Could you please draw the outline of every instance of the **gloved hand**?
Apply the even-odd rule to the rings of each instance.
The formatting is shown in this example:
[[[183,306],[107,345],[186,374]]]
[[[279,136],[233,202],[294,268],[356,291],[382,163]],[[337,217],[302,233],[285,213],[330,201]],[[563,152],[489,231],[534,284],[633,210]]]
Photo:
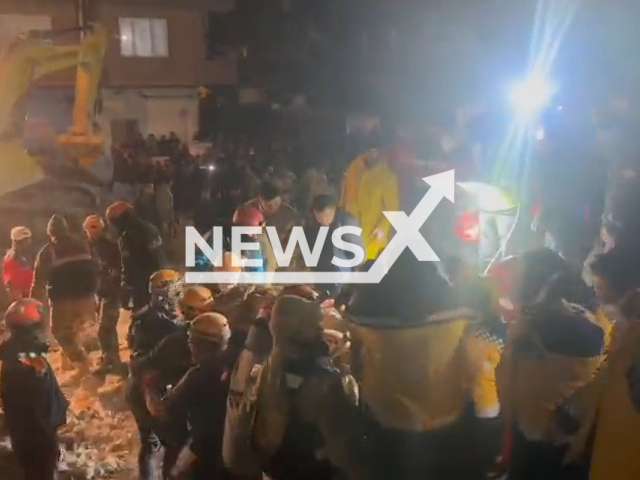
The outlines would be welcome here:
[[[120,287],[119,295],[121,307],[122,308],[129,311],[132,309],[131,305],[132,297],[133,293],[131,288],[124,285]]]

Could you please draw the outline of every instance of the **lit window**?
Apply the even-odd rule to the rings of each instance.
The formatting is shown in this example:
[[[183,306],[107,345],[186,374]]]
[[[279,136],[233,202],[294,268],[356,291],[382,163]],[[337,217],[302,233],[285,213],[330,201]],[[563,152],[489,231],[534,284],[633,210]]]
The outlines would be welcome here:
[[[166,19],[126,18],[119,18],[119,24],[121,55],[127,57],[168,57],[168,38],[167,23]]]

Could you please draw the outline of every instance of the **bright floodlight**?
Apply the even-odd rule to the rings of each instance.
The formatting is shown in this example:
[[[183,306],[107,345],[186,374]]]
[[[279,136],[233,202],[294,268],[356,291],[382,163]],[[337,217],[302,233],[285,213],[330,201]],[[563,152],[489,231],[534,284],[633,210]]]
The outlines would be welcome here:
[[[530,76],[519,82],[512,85],[509,92],[509,100],[517,116],[522,119],[531,119],[541,113],[544,108],[548,106],[555,91],[554,85],[546,78],[542,75],[537,74]]]

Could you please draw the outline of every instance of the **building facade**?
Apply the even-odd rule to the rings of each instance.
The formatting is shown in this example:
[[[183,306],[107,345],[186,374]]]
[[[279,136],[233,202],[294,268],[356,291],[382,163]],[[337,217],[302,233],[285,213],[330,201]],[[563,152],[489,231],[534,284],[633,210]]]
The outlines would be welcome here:
[[[4,0],[0,4],[0,45],[27,30],[67,30],[84,23],[97,22],[105,26],[110,34],[103,71],[99,121],[106,140],[123,141],[127,133],[137,129],[144,135],[151,133],[161,135],[174,131],[185,140],[190,140],[196,133],[198,122],[199,87],[232,86],[237,84],[236,51],[232,48],[217,49],[212,54],[208,39],[210,26],[208,20],[213,15],[220,17],[233,12],[235,0]],[[67,71],[46,77],[32,97],[35,110],[67,112],[73,100],[74,71]],[[68,35],[77,39],[77,32]]]

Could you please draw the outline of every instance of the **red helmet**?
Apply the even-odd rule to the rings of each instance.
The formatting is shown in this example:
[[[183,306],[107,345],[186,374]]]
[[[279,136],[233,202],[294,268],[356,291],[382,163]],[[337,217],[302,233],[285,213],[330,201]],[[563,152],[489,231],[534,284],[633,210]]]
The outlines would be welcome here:
[[[133,209],[132,205],[126,202],[122,201],[116,201],[109,206],[106,211],[106,215],[107,221],[112,222],[124,213],[128,211],[132,211]]]
[[[478,243],[480,237],[479,218],[479,214],[470,211],[466,211],[456,220],[455,229],[455,233],[458,238],[467,243]]]
[[[5,314],[5,321],[7,326],[11,329],[22,329],[42,325],[44,322],[44,314],[45,310],[43,304],[36,300],[31,298],[26,298],[24,299],[19,299],[10,305]]]
[[[240,207],[234,212],[233,219],[233,224],[237,226],[261,226],[264,222],[264,216],[262,212],[258,209],[252,206],[245,205]]]
[[[505,321],[509,323],[516,320],[519,314],[520,308],[518,300],[518,296],[521,273],[521,262],[519,257],[515,256],[510,256],[492,265],[488,272],[487,276],[492,282],[500,312]]]

